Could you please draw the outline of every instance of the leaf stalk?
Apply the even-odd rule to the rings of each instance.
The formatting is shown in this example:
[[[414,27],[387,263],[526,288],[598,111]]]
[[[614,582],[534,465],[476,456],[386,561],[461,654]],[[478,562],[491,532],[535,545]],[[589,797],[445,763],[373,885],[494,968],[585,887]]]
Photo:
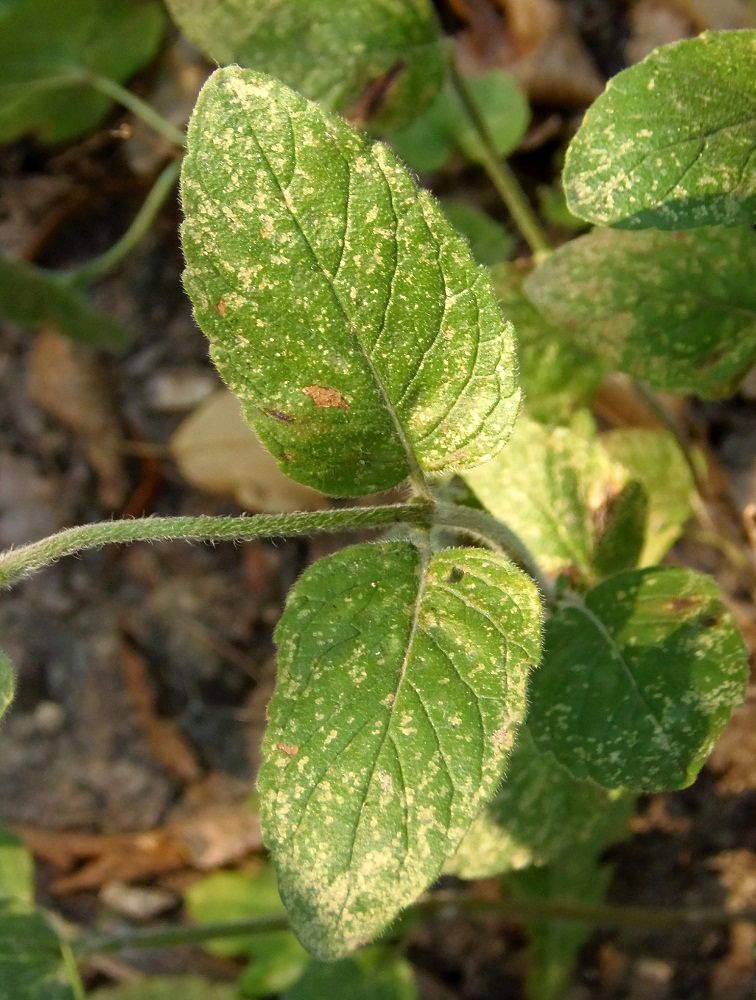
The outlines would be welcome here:
[[[439,526],[468,535],[484,545],[509,556],[533,579],[547,603],[552,607],[556,605],[556,595],[553,585],[543,574],[536,559],[519,536],[509,527],[484,511],[475,508],[440,502],[436,507],[434,515],[434,525]]]
[[[110,78],[86,71],[81,80],[103,95],[120,104],[173,144],[182,149],[186,144],[186,137],[183,131],[179,129],[161,115],[150,105]]]
[[[350,531],[375,528],[394,523],[403,523],[431,527],[431,509],[427,504],[403,504],[284,514],[225,516],[185,516],[151,517],[101,522],[69,528],[42,540],[0,553],[0,589],[8,588],[21,579],[67,556],[106,545],[143,541],[154,542],[177,540],[192,542],[244,542],[260,538],[293,536],[324,532]]]
[[[180,161],[171,161],[160,173],[126,232],[109,249],[80,268],[66,274],[66,282],[75,285],[85,285],[101,278],[128,256],[147,233],[160,210],[176,184],[180,170]]]
[[[549,242],[539,220],[530,205],[512,169],[499,156],[489,129],[475,102],[464,76],[459,69],[454,56],[450,55],[449,62],[451,81],[465,111],[481,142],[481,152],[480,161],[491,182],[535,256],[548,254],[551,249]]]
[[[450,897],[445,895],[420,901],[409,912],[421,918],[468,913],[490,913],[523,921],[578,922],[593,925],[666,929],[688,926],[693,927],[724,926],[739,922],[756,923],[756,909],[730,910],[708,907],[674,908],[625,907],[608,904],[590,904],[567,900],[540,900],[511,897],[495,900]],[[145,949],[197,944],[209,941],[287,930],[289,926],[286,916],[282,914],[237,921],[144,929],[82,937],[69,945],[79,961],[94,955],[129,949]]]

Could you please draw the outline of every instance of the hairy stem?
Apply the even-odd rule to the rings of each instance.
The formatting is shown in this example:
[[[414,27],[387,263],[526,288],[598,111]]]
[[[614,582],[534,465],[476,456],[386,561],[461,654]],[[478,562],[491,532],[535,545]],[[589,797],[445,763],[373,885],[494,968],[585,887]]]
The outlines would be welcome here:
[[[116,243],[102,254],[75,271],[69,272],[67,278],[72,284],[83,285],[98,279],[107,273],[132,251],[146,234],[164,203],[174,188],[180,171],[180,161],[171,161],[161,172],[129,227]]]
[[[662,908],[605,904],[591,904],[568,900],[547,900],[527,899],[510,896],[499,900],[464,898],[459,900],[435,898],[419,903],[416,909],[423,914],[433,914],[446,908],[451,912],[482,912],[495,913],[523,920],[537,919],[550,921],[581,922],[596,925],[654,928],[664,929],[685,926],[722,926],[741,921],[751,923],[756,922],[756,909],[728,910],[712,907]]]
[[[488,126],[478,108],[464,76],[459,69],[453,55],[450,55],[449,64],[452,84],[472,125],[478,134],[481,142],[481,163],[490,180],[512,217],[534,255],[547,254],[551,248],[539,220],[530,205],[513,171],[498,155]]]
[[[214,940],[274,932],[288,929],[289,924],[285,914],[230,922],[159,927],[83,937],[71,945],[78,960],[93,955],[129,949],[144,949],[196,944]]]
[[[127,89],[109,78],[94,73],[86,72],[83,77],[84,82],[102,94],[122,105],[173,144],[181,148],[185,147],[186,139],[184,132],[179,129],[157,112],[154,108]]]
[[[488,513],[474,508],[444,503],[439,503],[436,508],[433,521],[435,525],[466,534],[482,544],[508,555],[534,580],[547,603],[552,606],[556,603],[553,586],[543,574],[535,558],[525,544],[514,531]]]
[[[521,920],[541,920],[662,929],[686,926],[722,926],[737,922],[756,922],[756,909],[732,911],[710,907],[672,908],[623,907],[606,904],[589,904],[567,900],[530,900],[511,897],[495,900],[488,900],[465,897],[457,898],[444,894],[419,902],[409,912],[422,918],[465,913],[490,913]],[[71,946],[77,958],[82,959],[92,955],[129,949],[159,948],[287,930],[289,925],[285,914],[237,921],[144,929],[105,935],[83,936]]]
[[[0,589],[10,586],[22,578],[67,556],[105,545],[141,541],[242,542],[260,538],[367,529],[400,522],[429,527],[432,515],[430,507],[419,504],[399,504],[394,505],[273,515],[239,516],[152,517],[96,523],[69,528],[42,540],[0,553]]]

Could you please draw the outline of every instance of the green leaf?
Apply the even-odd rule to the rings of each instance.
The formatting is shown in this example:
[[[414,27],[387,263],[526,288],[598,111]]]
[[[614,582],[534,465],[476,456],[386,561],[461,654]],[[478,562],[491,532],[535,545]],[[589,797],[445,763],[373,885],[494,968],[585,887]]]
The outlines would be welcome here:
[[[584,434],[566,427],[549,428],[521,416],[508,447],[487,465],[468,473],[464,477],[486,509],[509,525],[524,541],[544,571],[550,574],[566,574],[577,584],[589,583],[600,577],[609,565],[616,569],[635,565],[642,546],[645,523],[645,496],[631,482],[626,471],[601,448],[594,433]],[[614,528],[618,520],[625,530],[618,533]]]
[[[13,700],[15,692],[15,673],[11,662],[5,654],[0,649],[0,720],[5,715]]]
[[[314,0],[218,0],[210,6],[202,0],[167,0],[168,8],[182,32],[212,60],[222,66],[234,63],[270,74],[332,111],[355,112],[376,126],[395,127],[413,118],[432,100],[442,82],[444,62],[436,20],[430,0],[353,0],[347,5]]]
[[[611,431],[601,436],[601,444],[610,455],[627,469],[634,479],[640,482],[648,496],[649,507],[646,537],[639,563],[642,567],[656,565],[680,536],[684,525],[693,513],[692,500],[694,485],[690,470],[675,439],[669,432],[640,428],[628,428]]]
[[[150,977],[135,982],[114,987],[97,990],[91,995],[98,1000],[180,1000],[234,1000],[239,1000],[239,991],[234,985],[211,983],[204,979],[192,976],[168,977]]]
[[[399,156],[417,170],[434,171],[444,166],[457,149],[471,162],[480,163],[485,156],[477,131],[471,124],[469,116],[452,85],[447,83],[424,114],[401,131],[392,133],[391,141]],[[514,151],[527,130],[530,120],[530,111],[527,99],[513,78],[499,70],[494,70],[468,79],[467,85],[470,95],[486,125],[496,151],[503,159]]]
[[[22,900],[0,899],[0,1000],[76,1000],[64,965],[59,940],[42,915]]]
[[[600,229],[575,239],[548,256],[524,283],[526,292],[548,319],[570,331],[579,345],[597,351],[614,367],[647,381],[656,388],[710,398],[732,393],[756,359],[756,234],[747,229],[710,228],[678,233],[655,231],[630,233]]]
[[[403,957],[393,954],[384,948],[374,947],[363,951],[353,957],[334,963],[325,964],[316,962],[311,963],[303,978],[284,995],[283,1000],[337,1000],[342,997],[351,1000],[417,1000],[418,995],[411,966]]]
[[[433,555],[428,563],[409,542],[353,546],[317,563],[302,576],[291,593],[278,629],[279,677],[264,744],[265,762],[258,777],[264,836],[278,869],[280,889],[295,931],[307,949],[321,959],[338,958],[374,938],[435,879],[482,807],[493,796],[524,711],[528,667],[539,661],[540,609],[535,584],[503,557],[478,549],[449,549]]]
[[[122,83],[153,58],[162,39],[164,20],[161,5],[151,0],[67,0],[63,4],[48,0],[1,0],[0,5],[0,142],[9,142],[31,131],[44,143],[57,143],[74,138],[97,125],[110,106],[110,100],[86,85],[85,78],[89,71]]]
[[[514,420],[520,399],[511,326],[502,320],[486,272],[472,261],[467,243],[455,234],[431,197],[416,186],[386,146],[370,144],[347,125],[274,80],[244,69],[231,68],[215,72],[201,94],[191,122],[183,178],[185,283],[219,371],[242,402],[245,416],[288,475],[329,494],[358,495],[388,488],[418,469],[433,474],[483,463],[502,447]]]
[[[474,822],[462,841],[458,850],[445,867],[445,871],[464,879],[484,878],[533,865],[543,865],[564,850],[586,839],[594,830],[610,799],[610,793],[591,782],[577,781],[558,762],[552,753],[537,749],[527,725],[522,728],[507,768],[504,784],[495,798]]]
[[[463,201],[450,199],[442,201],[443,211],[451,225],[468,240],[474,258],[482,265],[492,265],[509,259],[513,254],[515,246],[515,239],[511,233],[485,213]]]
[[[92,306],[81,292],[65,284],[60,275],[34,266],[23,261],[0,257],[0,318],[35,328],[50,326],[72,339],[89,343],[119,346],[125,343],[128,334],[121,325]]]
[[[551,751],[577,779],[590,779],[608,788],[655,791],[688,786],[695,778],[735,705],[742,700],[746,673],[744,643],[712,580],[685,569],[660,567],[616,574],[590,591],[583,602],[561,608],[548,622],[543,664],[532,680],[529,725],[539,748]]]
[[[77,974],[68,968],[63,956],[60,941],[41,912],[34,907],[34,886],[33,859],[31,853],[15,835],[0,826],[0,1000],[77,1000],[81,994],[73,989],[70,976]]]
[[[616,75],[589,111],[568,150],[563,178],[570,210],[595,223],[627,228],[683,229],[711,225],[742,225],[756,220],[756,172],[753,168],[754,126],[756,119],[756,30],[709,33],[657,49],[640,63]]]
[[[572,230],[586,230],[589,224],[571,212],[566,203],[566,198],[562,184],[560,180],[551,185],[539,185],[537,189],[539,212],[545,221],[562,228]]]
[[[191,885],[186,892],[186,902],[189,913],[193,920],[202,923],[243,920],[285,913],[279,894],[274,874],[268,867],[256,873],[218,872]],[[309,961],[307,954],[290,931],[276,931],[209,942],[206,946],[209,951],[222,956],[243,955],[252,960],[243,973],[239,985],[244,996],[257,997],[281,992],[293,984],[301,975]]]
[[[520,377],[524,392],[526,412],[536,419],[553,423],[565,422],[576,408],[589,402],[595,393],[604,375],[606,366],[602,359],[575,343],[574,337],[558,326],[549,323],[522,291],[523,276],[513,265],[501,265],[491,269],[491,278],[503,312],[515,327],[520,359]]]
[[[569,846],[548,865],[512,873],[506,876],[506,884],[515,897],[526,901],[598,903],[603,900],[612,874],[610,866],[600,864],[600,857],[607,846],[622,837],[633,810],[633,799],[627,796],[607,801],[590,837]],[[530,938],[529,955],[530,960],[527,979],[529,1000],[558,1000],[562,997],[573,970],[577,953],[591,933],[591,926],[577,922],[535,918],[526,922]]]
[[[32,904],[34,899],[33,860],[31,853],[16,836],[0,826],[0,899],[7,901],[16,900],[26,904]]]

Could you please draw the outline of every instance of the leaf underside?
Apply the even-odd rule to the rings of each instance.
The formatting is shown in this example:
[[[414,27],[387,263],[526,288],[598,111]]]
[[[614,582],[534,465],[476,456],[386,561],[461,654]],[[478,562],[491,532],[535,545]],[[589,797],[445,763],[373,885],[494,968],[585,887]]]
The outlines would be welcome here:
[[[580,346],[570,332],[552,324],[538,311],[522,289],[523,276],[513,265],[501,264],[491,268],[492,281],[503,312],[515,327],[520,360],[520,378],[524,392],[526,412],[535,419],[549,423],[559,423],[567,420],[573,411],[591,400],[605,374],[606,363],[599,355]]]
[[[753,166],[756,149],[756,30],[711,33],[659,48],[638,64],[611,79],[604,94],[594,103],[568,149],[563,182],[571,211],[594,223],[627,228],[683,229],[710,225],[741,225],[756,221],[756,171]]]
[[[5,0],[0,6],[0,142],[9,142],[31,131],[45,143],[56,143],[71,139],[95,126],[110,106],[111,101],[80,81],[82,74],[91,71],[120,82],[124,81],[154,57],[163,34],[164,16],[161,5],[153,0],[66,0],[65,4],[50,0]]]
[[[486,271],[473,262],[467,243],[454,233],[430,195],[420,191],[386,146],[370,144],[343,122],[276,81],[251,71],[230,68],[216,72],[202,91],[192,119],[183,176],[185,284],[221,375],[241,400],[245,414],[287,475],[329,494],[360,495],[392,487],[413,472],[439,473],[484,463],[503,446],[516,415],[520,399],[511,326],[502,320]]]
[[[593,434],[587,435],[567,427],[546,427],[526,417],[521,417],[509,445],[491,463],[465,474],[465,478],[486,509],[509,524],[523,540],[546,572],[554,575],[565,573],[576,583],[591,583],[605,573],[634,566],[642,545],[646,510],[645,497],[631,482],[625,469],[609,457]],[[621,531],[613,530],[618,516]]]
[[[592,780],[605,787],[652,792],[688,786],[694,779],[735,705],[742,701],[746,672],[743,642],[712,580],[688,570],[660,567],[622,573],[605,580],[586,595],[584,604],[560,608],[547,625],[543,663],[532,679],[529,727],[539,748],[551,751],[576,778]]]
[[[325,0],[217,0],[209,5],[203,0],[166,0],[172,17],[190,40],[218,65],[236,64],[270,74],[329,110],[345,112],[383,126],[400,125],[416,116],[431,101],[442,82],[444,66],[437,25],[430,0],[351,0],[348,5]]]
[[[264,836],[278,869],[280,890],[297,936],[310,951],[324,960],[339,957],[374,938],[437,877],[472,821],[495,790],[525,708],[527,671],[538,659],[540,643],[539,599],[533,582],[502,557],[480,550],[447,549],[425,562],[410,543],[353,546],[313,565],[295,585],[278,628],[279,676],[263,748],[265,760],[258,779]]]
[[[692,497],[694,490],[694,481],[679,445],[671,433],[644,428],[621,428],[602,434],[600,439],[602,447],[636,479],[642,484],[649,501],[648,523],[645,541],[639,562],[641,566],[651,566],[659,563],[682,533],[683,526],[693,513]]]
[[[487,878],[507,871],[545,864],[565,849],[566,844],[574,845],[590,835],[610,800],[608,792],[592,782],[575,780],[558,762],[552,753],[538,750],[526,724],[521,730],[507,767],[502,788],[469,829],[454,857],[445,865],[445,871],[464,879]]]
[[[654,388],[712,398],[733,392],[756,358],[756,235],[749,229],[715,227],[672,233],[651,230],[635,233],[599,229],[576,239],[555,251],[525,280],[525,291],[550,320],[567,328],[578,343],[596,351],[616,368],[648,381]]]

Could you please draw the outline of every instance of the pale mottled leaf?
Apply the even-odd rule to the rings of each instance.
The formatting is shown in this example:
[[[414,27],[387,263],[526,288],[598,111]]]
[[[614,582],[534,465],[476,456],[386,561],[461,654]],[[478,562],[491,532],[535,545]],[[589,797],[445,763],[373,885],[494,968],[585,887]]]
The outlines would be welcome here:
[[[212,983],[207,980],[197,976],[157,977],[149,976],[134,982],[98,990],[91,995],[96,1000],[239,1000],[240,994],[235,985]]]
[[[217,0],[209,5],[203,0],[166,0],[170,12],[184,34],[219,66],[234,63],[270,74],[332,111],[357,111],[358,117],[368,117],[376,124],[391,126],[412,119],[432,100],[443,79],[443,55],[431,0],[352,0],[345,5],[326,0]]]
[[[187,908],[191,918],[200,923],[236,921],[283,914],[284,910],[274,875],[269,867],[250,873],[230,872],[217,872],[191,885],[185,895]],[[307,954],[291,932],[285,930],[231,937],[227,939],[208,942],[205,947],[213,953],[224,956],[245,956],[251,961],[242,974],[240,983],[244,996],[256,997],[276,994],[287,989],[298,980],[309,961]]]
[[[11,662],[5,654],[0,649],[0,720],[3,717],[13,700],[15,691],[15,674]]]
[[[512,265],[499,265],[491,269],[491,278],[503,312],[514,325],[519,350],[520,378],[524,392],[525,410],[531,416],[544,422],[559,423],[566,421],[575,409],[588,403],[596,392],[605,372],[606,364],[599,356],[577,344],[573,336],[564,329],[551,323],[538,311],[522,290],[523,275]]]
[[[581,602],[561,608],[548,622],[543,663],[532,679],[529,726],[539,748],[551,751],[576,778],[593,780],[605,787],[649,791],[685,787],[694,779],[735,705],[742,700],[746,675],[744,644],[711,579],[684,569],[659,567],[617,574],[592,589]]]
[[[484,878],[533,865],[544,865],[570,845],[581,842],[591,834],[610,800],[609,793],[593,783],[574,779],[550,752],[538,750],[526,724],[521,730],[507,767],[503,785],[494,799],[474,822],[462,841],[458,850],[445,867],[446,872],[465,879]]]
[[[656,49],[645,60],[610,79],[605,92],[589,110],[568,151],[563,175],[569,208],[579,216],[595,223],[630,228],[682,229],[711,225],[742,225],[756,220],[756,73],[756,30],[709,33]]]
[[[566,573],[577,583],[591,583],[607,571],[634,566],[642,546],[645,521],[645,497],[632,482],[627,472],[602,449],[593,433],[585,434],[567,427],[547,427],[521,416],[509,444],[492,462],[463,476],[487,510],[510,525],[529,547],[544,571],[550,574]],[[617,531],[618,521],[624,530]]]
[[[647,381],[656,388],[710,398],[732,393],[756,359],[756,234],[749,229],[703,228],[677,233],[650,230],[636,233],[599,229],[571,241],[547,257],[525,282],[525,290],[548,319],[568,329],[578,344],[596,351],[616,368]]]
[[[391,141],[399,156],[417,170],[434,171],[443,167],[457,149],[471,162],[480,162],[484,154],[477,131],[470,123],[469,115],[452,85],[448,83],[422,115],[402,130],[391,134]],[[527,99],[512,77],[498,69],[467,79],[468,92],[485,124],[497,153],[503,158],[514,151],[527,130],[530,119],[530,111]]]
[[[481,264],[489,266],[509,259],[513,254],[516,242],[514,236],[498,222],[485,213],[464,201],[453,199],[444,199],[441,204],[447,218],[454,228],[468,240],[474,258]]]
[[[603,434],[600,439],[603,447],[613,458],[625,467],[633,478],[641,483],[647,495],[649,504],[646,536],[639,563],[642,567],[654,565],[661,560],[681,534],[685,523],[693,513],[692,500],[694,485],[690,470],[675,439],[669,432],[640,428],[623,428]]]
[[[503,557],[478,549],[448,549],[432,556],[429,564],[409,542],[353,546],[315,564],[302,576],[290,596],[278,629],[279,677],[264,744],[265,762],[258,777],[264,837],[278,868],[280,889],[295,931],[305,946],[319,958],[337,958],[374,938],[435,879],[481,808],[493,795],[524,711],[528,668],[539,661],[539,601],[535,585]]]
[[[121,325],[95,308],[81,292],[65,284],[61,276],[23,261],[0,257],[0,318],[35,328],[52,327],[71,339],[85,342],[118,346],[125,343],[128,334]]]
[[[338,1000],[342,997],[349,1000],[415,1000],[418,996],[411,965],[406,959],[384,948],[374,947],[363,951],[354,956],[335,963],[311,963],[303,978],[292,988],[285,993],[283,1000]]]
[[[95,126],[107,111],[111,102],[81,81],[87,72],[94,72],[120,82],[125,80],[155,56],[163,33],[164,17],[160,4],[151,0],[66,0],[65,4],[51,0],[4,0],[0,5],[0,142],[9,142],[29,132],[48,144],[70,139]]]
[[[432,198],[417,187],[386,146],[371,145],[343,122],[271,78],[232,67],[215,73],[202,91],[192,119],[183,176],[185,283],[221,374],[241,400],[245,414],[287,475],[332,495],[358,495],[390,487],[405,478],[415,466],[431,474],[486,462],[504,444],[520,404],[512,330],[502,319],[485,270],[473,262],[466,242],[455,234]]]
[[[633,810],[633,800],[628,795],[607,800],[590,835],[581,841],[565,844],[563,852],[547,865],[510,873],[506,876],[505,884],[515,897],[527,901],[558,902],[593,904],[602,902],[611,876],[611,867],[600,862],[601,855],[610,844],[622,838]],[[529,1000],[561,1000],[573,969],[578,952],[591,933],[591,925],[570,920],[542,919],[534,918],[526,921],[529,937],[529,965],[527,979]]]

